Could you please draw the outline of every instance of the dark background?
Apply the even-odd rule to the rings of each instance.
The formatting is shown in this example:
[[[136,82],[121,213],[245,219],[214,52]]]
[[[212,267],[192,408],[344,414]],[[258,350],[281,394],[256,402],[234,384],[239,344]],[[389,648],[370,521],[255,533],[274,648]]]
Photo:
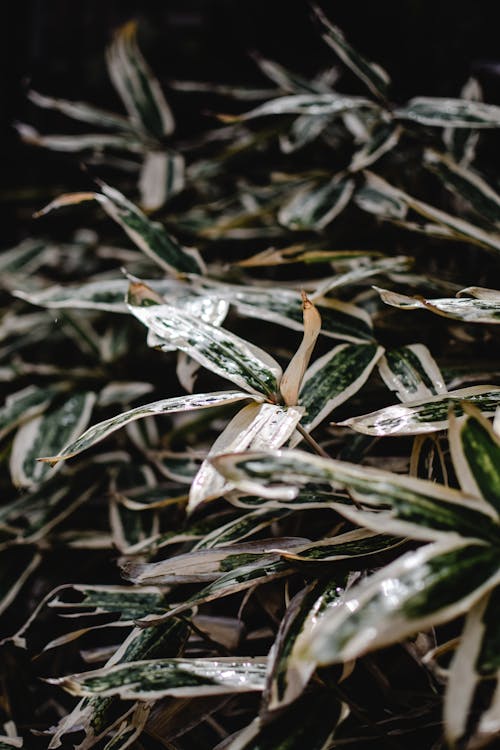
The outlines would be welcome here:
[[[41,185],[55,194],[58,189],[79,189],[89,187],[75,156],[49,153],[20,144],[11,124],[15,120],[27,121],[42,132],[73,132],[74,123],[32,106],[24,98],[28,84],[46,94],[89,101],[120,111],[120,104],[106,76],[103,53],[114,29],[131,17],[140,20],[139,42],[166,91],[176,116],[179,135],[183,137],[216,124],[204,111],[211,108],[203,96],[169,91],[168,80],[173,78],[266,85],[248,53],[253,49],[298,71],[309,75],[338,61],[321,39],[304,0],[82,0],[8,0],[3,6],[3,32],[0,100],[2,108],[0,215],[2,230],[0,249],[8,246],[34,230],[28,221],[33,206],[43,205],[44,197],[37,191]],[[424,0],[349,0],[322,0],[321,5],[333,22],[343,28],[351,42],[369,58],[385,66],[393,79],[392,96],[396,102],[417,95],[456,96],[468,76],[475,73],[483,85],[486,101],[500,104],[500,46],[498,30],[498,4],[492,1]],[[339,87],[351,93],[363,93],[361,84],[346,72]]]

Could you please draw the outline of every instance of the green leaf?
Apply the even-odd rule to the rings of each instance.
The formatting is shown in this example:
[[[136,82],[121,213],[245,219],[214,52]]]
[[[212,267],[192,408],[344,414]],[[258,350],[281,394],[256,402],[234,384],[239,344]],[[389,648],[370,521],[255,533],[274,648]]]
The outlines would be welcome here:
[[[281,369],[278,363],[264,351],[230,332],[204,322],[197,317],[170,305],[143,307],[129,305],[130,311],[157,337],[167,344],[183,351],[202,365],[224,378],[228,379],[251,392],[272,397],[276,394],[281,376]]]
[[[449,437],[450,447],[454,468],[462,489],[469,494],[483,499],[488,503],[500,514],[500,440],[490,424],[482,415],[480,411],[468,404],[463,404],[465,419],[459,422],[452,413],[450,420]]]
[[[482,385],[452,391],[429,398],[405,403],[387,407],[370,413],[345,420],[339,424],[350,427],[357,431],[368,435],[383,436],[414,435],[436,431],[447,428],[449,423],[448,414],[451,407],[459,418],[463,415],[462,401],[472,402],[486,416],[494,416],[496,408],[500,405],[500,389],[493,385]]]
[[[481,102],[458,99],[431,97],[417,97],[412,99],[403,107],[395,111],[394,116],[400,119],[407,120],[427,126],[463,128],[493,128],[500,127],[500,107],[486,104]]]
[[[414,552],[407,553],[362,583],[351,589],[344,599],[343,605],[329,612],[309,639],[303,643],[301,654],[308,659],[314,658],[319,664],[329,664],[354,659],[369,651],[389,645],[417,632],[450,620],[466,612],[500,581],[500,558],[497,550],[490,546],[454,540],[427,545]]]
[[[485,298],[473,299],[465,297],[426,299],[422,297],[412,297],[375,287],[384,303],[403,310],[425,309],[443,317],[459,320],[468,323],[500,324],[500,297],[498,292],[491,290],[492,294]],[[468,288],[462,292],[470,293]]]
[[[198,696],[263,690],[266,665],[264,662],[249,658],[207,659],[182,659],[161,659],[130,662],[70,676],[47,680],[52,684],[57,685],[74,695],[89,696],[118,696],[122,699],[154,700],[167,696]]]
[[[17,432],[13,443],[10,461],[10,471],[13,483],[18,486],[25,487],[34,487],[41,483],[53,473],[51,467],[45,463],[38,462],[37,458],[42,454],[46,453],[50,455],[57,452],[67,443],[71,443],[74,439],[89,422],[96,397],[92,392],[77,392],[57,407],[24,423]]]
[[[305,408],[306,414],[303,423],[305,429],[312,430],[336,408],[350,398],[365,384],[377,361],[382,355],[384,350],[375,344],[341,344],[328,352],[313,363],[306,372],[299,397],[299,405]]]
[[[424,153],[424,166],[434,173],[445,186],[459,197],[469,203],[476,212],[494,224],[500,227],[500,195],[492,189],[484,179],[471,169],[460,166],[449,157],[431,149],[426,149]]]
[[[270,100],[259,106],[241,115],[218,115],[221,120],[229,122],[244,120],[249,120],[262,117],[293,114],[298,115],[338,117],[344,113],[353,110],[371,109],[378,110],[378,105],[366,98],[340,95],[335,93],[325,94],[301,94],[285,96]]]
[[[341,59],[365,84],[374,95],[383,101],[387,98],[388,87],[390,83],[390,79],[386,71],[378,65],[368,61],[353,48],[347,41],[342,31],[331,23],[320,9],[315,5],[314,11],[321,23],[324,30],[322,37],[327,44],[332,48]]]
[[[69,443],[56,455],[45,457],[41,460],[52,463],[72,457],[96,444],[121,427],[131,422],[148,416],[187,411],[200,408],[208,408],[232,403],[252,397],[247,394],[239,391],[221,391],[216,393],[199,394],[176,397],[153,402],[135,408],[92,426],[75,440]]]
[[[292,196],[280,209],[278,216],[278,220],[281,225],[293,230],[313,230],[317,231],[323,229],[335,219],[348,204],[354,189],[354,183],[352,179],[342,179],[337,176],[325,184],[318,186],[315,182],[307,183],[296,191]]]
[[[290,499],[297,497],[298,487],[314,483],[321,485],[329,482],[335,490],[346,489],[358,502],[358,508],[339,497],[324,498],[327,503],[339,513],[358,524],[383,533],[412,537],[416,539],[431,540],[459,533],[463,536],[497,543],[500,531],[495,513],[487,503],[467,496],[456,490],[428,481],[332,459],[327,459],[296,450],[284,450],[265,453],[230,454],[212,459],[218,471],[242,491],[253,492],[264,497]]]
[[[108,72],[113,83],[124,104],[132,123],[143,131],[160,139],[164,136],[172,133],[175,125],[171,111],[166,101],[160,86],[142,55],[136,42],[136,22],[129,22],[121,27],[116,33],[113,41],[107,51],[107,62]]]
[[[447,392],[443,377],[438,366],[427,347],[422,344],[413,344],[387,351],[380,361],[378,365],[380,375],[390,390],[395,391],[400,400],[404,402],[409,402],[434,396]]]

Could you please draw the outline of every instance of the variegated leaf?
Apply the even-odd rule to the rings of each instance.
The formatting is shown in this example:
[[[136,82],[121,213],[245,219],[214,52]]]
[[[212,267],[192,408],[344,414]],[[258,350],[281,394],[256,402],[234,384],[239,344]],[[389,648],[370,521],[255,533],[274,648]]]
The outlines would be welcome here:
[[[172,133],[175,125],[171,111],[166,101],[160,86],[140,51],[136,39],[136,22],[129,22],[120,28],[116,33],[113,41],[107,51],[107,62],[108,72],[113,83],[124,104],[132,123],[141,130],[159,139]]]
[[[302,645],[301,654],[307,659],[313,659],[320,664],[335,663],[354,659],[369,651],[386,646],[414,633],[447,621],[465,613],[500,581],[499,554],[491,545],[471,544],[456,539],[431,544],[404,555],[349,591],[342,606],[329,611],[313,634]]]
[[[24,487],[34,487],[41,483],[53,473],[51,467],[45,463],[38,462],[37,458],[43,453],[53,454],[59,450],[67,443],[71,443],[74,439],[89,422],[96,397],[92,392],[77,392],[66,400],[58,407],[34,418],[20,427],[15,436],[10,459],[10,471],[13,483],[17,486]]]
[[[341,59],[365,84],[374,95],[383,101],[386,100],[388,87],[390,83],[390,79],[386,71],[377,64],[370,62],[360,54],[349,44],[341,30],[332,24],[318,7],[313,8],[324,29],[322,36],[324,40],[336,53]]]
[[[219,115],[219,118],[226,122],[230,122],[242,120],[250,120],[256,118],[269,116],[294,114],[298,115],[321,116],[329,115],[333,118],[341,115],[347,111],[368,109],[379,110],[379,106],[369,99],[361,97],[348,96],[332,93],[325,94],[300,94],[281,97],[270,100],[259,106],[241,115]]]
[[[205,460],[193,480],[189,494],[188,512],[192,512],[204,501],[218,497],[232,488],[210,463],[211,458],[222,453],[235,452],[252,449],[280,448],[293,433],[303,413],[302,409],[293,407],[283,407],[267,403],[252,403],[243,408],[231,421],[213,444]]]
[[[168,233],[161,224],[149,220],[142,211],[117,190],[103,183],[101,187],[101,193],[77,193],[62,195],[50,203],[36,215],[44,215],[54,209],[87,201],[93,200],[97,201],[108,215],[121,226],[137,247],[167,272],[180,275],[188,273],[199,274],[204,272],[204,265],[199,253],[195,250],[182,247],[173,236]]]
[[[7,397],[4,404],[0,409],[0,440],[6,435],[21,424],[37,416],[47,409],[55,398],[68,386],[64,384],[38,388],[34,386],[28,386],[21,390],[11,394]]]
[[[41,108],[55,110],[73,119],[90,124],[117,130],[126,131],[134,131],[135,129],[127,117],[97,107],[88,103],[79,101],[71,101],[47,96],[31,89],[27,94],[27,98],[35,105]]]
[[[463,403],[463,408],[466,418],[460,422],[452,413],[450,417],[449,439],[454,468],[462,489],[469,494],[483,499],[487,502],[500,514],[500,438],[494,431],[491,425],[478,409],[467,403]]]
[[[126,134],[110,134],[96,133],[73,135],[53,134],[44,136],[31,126],[23,123],[16,123],[16,129],[23,142],[27,144],[65,153],[77,153],[87,151],[99,152],[106,150],[128,151],[134,154],[141,153],[143,149],[141,142],[132,133]]]
[[[494,385],[482,385],[447,392],[430,398],[418,400],[388,407],[363,415],[351,418],[339,423],[364,434],[382,436],[413,435],[447,429],[449,422],[448,413],[452,408],[458,418],[464,414],[461,402],[468,401],[474,405],[486,416],[494,416],[496,408],[500,405],[500,388]]]
[[[397,145],[400,139],[403,130],[398,126],[391,122],[381,121],[374,126],[369,139],[359,150],[355,152],[348,168],[350,172],[356,172],[365,168],[375,163],[380,158],[394,149]]]
[[[500,127],[500,107],[479,102],[462,99],[431,97],[417,97],[412,99],[403,107],[395,111],[395,116],[400,119],[412,121],[426,126],[462,128],[495,128]]]
[[[473,129],[447,127],[443,131],[443,141],[448,150],[456,161],[463,166],[468,166],[474,159],[480,131]],[[473,101],[482,101],[482,90],[478,80],[472,77],[466,81],[460,93],[462,98]]]
[[[383,349],[375,344],[342,344],[334,348],[318,359],[313,364],[306,372],[299,397],[299,405],[305,408],[306,414],[303,423],[305,429],[312,430],[337,407],[346,401],[364,385],[378,360],[383,353]]]
[[[301,187],[280,209],[277,220],[284,226],[293,230],[322,230],[338,216],[348,204],[354,189],[354,181],[348,178],[344,179],[337,176],[325,184],[318,187],[316,183],[309,183]]]
[[[130,662],[85,673],[47,680],[52,684],[58,685],[74,695],[107,697],[118,696],[122,699],[152,700],[167,696],[196,696],[254,691],[263,690],[266,666],[265,662],[248,658],[194,659],[182,659],[161,659]]]
[[[434,173],[446,187],[452,191],[459,197],[469,203],[479,214],[500,227],[500,196],[486,181],[470,168],[462,167],[447,156],[431,149],[426,149],[424,153],[424,165]]]
[[[317,286],[314,292],[311,296],[312,300],[325,295],[332,291],[348,285],[357,284],[373,276],[381,274],[390,275],[406,271],[410,268],[412,261],[406,256],[396,256],[392,257],[376,258],[365,263],[361,263],[350,270],[333,277],[326,279]]]
[[[465,495],[459,491],[432,482],[332,459],[327,459],[296,450],[283,450],[265,453],[231,454],[213,459],[218,471],[242,491],[251,492],[262,497],[292,499],[298,496],[298,487],[313,483],[321,485],[329,482],[335,490],[347,489],[352,497],[358,501],[358,507],[338,497],[325,497],[324,501],[342,515],[358,524],[379,532],[428,540],[439,539],[444,535],[460,534],[464,537],[485,540],[494,544],[499,537],[500,529],[496,515],[488,503]]]
[[[395,391],[401,401],[408,402],[427,398],[447,392],[443,376],[438,366],[427,347],[422,344],[413,344],[387,351],[378,364],[379,372],[389,389]]]
[[[143,307],[129,305],[130,311],[157,337],[165,342],[169,347],[173,346],[187,354],[201,364],[222,377],[230,380],[253,393],[272,397],[276,394],[281,376],[281,369],[278,363],[264,351],[230,332],[204,322],[197,317],[170,305]]]
[[[162,207],[170,198],[183,190],[185,182],[185,165],[183,155],[168,151],[147,151],[141,169],[138,186],[141,198],[140,202],[145,211],[154,211]]]
[[[376,287],[384,303],[403,310],[426,309],[441,316],[458,320],[468,323],[479,323],[496,324],[500,323],[500,297],[496,291],[491,290],[492,294],[473,299],[466,297],[427,299],[420,297],[412,297]],[[470,290],[462,290],[465,292]]]
[[[69,443],[56,455],[42,458],[45,462],[54,463],[74,456],[96,444],[115,431],[135,420],[150,416],[191,410],[201,408],[207,408],[229,404],[250,398],[249,394],[238,391],[221,391],[213,393],[182,396],[165,399],[140,406],[92,426],[75,440]]]

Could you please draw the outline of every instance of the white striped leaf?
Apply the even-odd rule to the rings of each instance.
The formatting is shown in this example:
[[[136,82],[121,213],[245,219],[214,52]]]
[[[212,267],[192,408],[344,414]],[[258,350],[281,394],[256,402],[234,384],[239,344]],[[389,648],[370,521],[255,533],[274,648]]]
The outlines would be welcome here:
[[[123,699],[155,700],[167,696],[196,696],[255,691],[261,691],[264,686],[266,665],[265,661],[254,660],[248,658],[190,659],[159,659],[130,662],[83,673],[47,680],[51,684],[58,685],[73,695],[92,697],[97,696],[104,697],[117,696]]]
[[[378,360],[382,356],[384,349],[374,344],[340,344],[315,361],[311,367],[306,371],[299,397],[299,405],[305,408],[306,412],[303,422],[304,429],[312,430],[336,408],[350,398],[364,385]]]
[[[311,295],[311,299],[315,299],[335,290],[351,284],[357,284],[372,276],[380,274],[392,274],[403,272],[410,268],[412,260],[406,256],[396,256],[375,259],[360,264],[350,270],[336,276],[326,279],[317,286],[315,292]]]
[[[477,299],[493,301],[496,301],[500,303],[500,291],[498,290],[487,288],[474,286],[470,286],[463,289],[457,292],[457,297],[464,296],[471,296]]]
[[[117,415],[109,419],[94,425],[87,430],[75,440],[67,444],[58,454],[40,459],[46,462],[53,463],[72,457],[91,447],[130,422],[150,416],[179,412],[224,405],[251,398],[250,394],[237,391],[220,391],[220,392],[182,396],[164,399],[140,406]]]
[[[426,149],[424,153],[424,165],[435,174],[446,187],[472,206],[476,212],[498,226],[500,222],[500,196],[486,181],[470,168],[466,168],[456,163],[449,157],[431,149]]]
[[[30,89],[26,97],[35,105],[42,108],[55,110],[73,119],[90,124],[97,125],[101,127],[125,131],[133,131],[135,130],[128,118],[110,111],[99,108],[86,102],[72,101],[47,96]]]
[[[500,107],[479,102],[460,99],[429,97],[417,97],[412,99],[403,107],[395,111],[395,117],[427,126],[462,128],[495,128],[500,127]]]
[[[12,480],[15,485],[22,487],[33,487],[41,483],[55,471],[48,465],[37,460],[41,454],[53,454],[60,450],[67,442],[71,443],[75,438],[88,424],[96,398],[95,394],[91,392],[74,393],[59,406],[24,423],[17,432],[13,443],[9,466]]]
[[[324,40],[336,53],[341,59],[365,84],[374,95],[384,101],[386,100],[388,87],[390,83],[390,79],[386,71],[377,64],[370,62],[356,51],[347,41],[342,31],[331,23],[320,9],[315,5],[314,10],[324,29],[322,36]]]
[[[0,409],[0,440],[4,437],[11,431],[23,423],[37,416],[47,409],[55,398],[68,387],[66,384],[62,383],[46,387],[41,387],[29,386],[9,395]]]
[[[500,588],[496,587],[490,594],[486,594],[470,611],[467,615],[463,632],[457,649],[451,664],[444,704],[444,714],[445,736],[450,746],[454,746],[466,734],[467,723],[472,707],[475,692],[480,682],[485,679],[495,680],[498,688],[500,677],[500,661],[498,653],[498,644],[499,632],[497,615],[500,605]],[[493,693],[491,706],[485,706],[479,722],[478,733],[482,742],[496,734],[499,724],[498,713]]]
[[[110,134],[96,133],[73,135],[56,134],[46,135],[41,134],[32,126],[22,123],[16,123],[16,130],[24,143],[66,153],[77,153],[85,151],[91,151],[100,152],[106,149],[121,151],[126,151],[136,154],[142,153],[143,147],[140,141],[132,134]]]
[[[462,402],[469,401],[473,404],[486,416],[494,416],[496,408],[500,405],[500,387],[493,385],[482,385],[452,391],[429,398],[387,407],[370,413],[347,419],[339,424],[348,426],[357,431],[368,435],[383,436],[414,435],[446,429],[449,423],[448,412],[453,409],[457,417],[461,418],[464,414]]]
[[[230,332],[204,322],[194,315],[170,305],[143,307],[129,305],[130,312],[141,321],[154,335],[169,347],[174,347],[184,352],[201,364],[222,377],[230,380],[253,393],[274,397],[277,392],[282,370],[278,363],[264,351]]]
[[[55,199],[39,212],[38,216],[44,215],[54,209],[87,201],[93,200],[97,201],[108,215],[121,226],[138,248],[154,261],[168,273],[181,274],[191,273],[195,274],[204,273],[204,265],[199,253],[195,250],[182,247],[173,236],[168,233],[161,224],[149,220],[142,211],[117,190],[101,183],[101,193],[75,193],[63,195]]]
[[[387,351],[378,364],[379,372],[382,378],[390,390],[395,391],[399,399],[404,402],[409,402],[434,396],[448,392],[442,373],[427,347],[422,344],[412,344]]]
[[[466,323],[475,323],[500,324],[500,297],[496,291],[492,290],[493,294],[473,299],[466,297],[427,299],[420,297],[412,297],[375,287],[384,303],[403,310],[410,310],[425,309],[443,317],[460,320]]]
[[[500,514],[500,439],[491,425],[477,409],[464,402],[463,408],[466,418],[461,422],[452,414],[450,418],[449,436],[450,448],[454,466],[457,477],[464,492],[482,499],[488,503]]]
[[[447,127],[443,131],[443,141],[447,149],[455,160],[463,166],[468,166],[474,159],[480,131],[473,129]],[[470,77],[461,89],[461,98],[473,101],[482,101],[482,89],[477,79]]]
[[[183,190],[185,182],[184,172],[185,168],[184,159],[181,154],[169,151],[147,151],[141,169],[138,185],[141,197],[140,202],[143,209],[147,211],[154,211],[162,207],[170,198]]]
[[[136,22],[129,22],[121,27],[116,33],[113,42],[108,48],[106,57],[108,70],[111,80],[122,100],[132,123],[142,131],[160,139],[164,136],[172,133],[175,125],[172,113],[166,101],[160,86],[140,51],[136,39]]]
[[[319,186],[315,183],[308,183],[297,190],[292,196],[280,209],[278,215],[278,220],[281,225],[293,230],[322,230],[340,214],[348,204],[354,189],[354,181],[350,179],[342,179],[337,176],[325,184]]]
[[[197,583],[217,580],[222,574],[241,566],[243,562],[247,564],[258,560],[265,555],[277,549],[285,551],[292,550],[297,547],[303,547],[307,540],[294,537],[275,537],[275,538],[244,542],[218,548],[195,550],[157,562],[151,563],[136,562],[127,559],[122,562],[121,569],[125,578],[135,584],[142,585],[167,585],[185,583]]]
[[[300,115],[337,117],[348,111],[366,109],[379,110],[379,106],[372,101],[362,97],[346,96],[334,93],[325,94],[300,94],[281,97],[270,100],[259,106],[241,115],[219,115],[220,119],[226,122],[244,121],[262,117],[293,114]]]
[[[459,240],[472,243],[496,252],[500,251],[500,234],[496,231],[488,231],[463,219],[447,213],[418,199],[391,185],[377,175],[365,171],[366,181],[366,188],[380,196],[379,201],[386,201],[389,206],[393,204],[405,207],[404,213],[397,217],[396,212],[383,214],[380,210],[381,218],[398,219],[405,219],[406,209],[411,209],[425,218],[442,227],[445,233],[451,232]]]
[[[288,132],[280,134],[279,138],[280,148],[283,153],[288,154],[293,153],[297,151],[318,138],[322,134],[332,121],[332,117],[328,115],[322,116],[315,116],[303,114],[297,117],[289,128]]]
[[[355,152],[348,168],[349,172],[356,172],[365,168],[375,163],[379,158],[393,150],[398,143],[402,133],[402,129],[393,123],[382,120],[374,126],[368,141],[359,150]]]
[[[500,529],[496,515],[488,503],[465,495],[457,490],[428,481],[332,459],[327,459],[296,450],[284,450],[265,453],[230,454],[212,459],[218,471],[243,492],[249,492],[265,498],[282,498],[287,501],[280,507],[294,507],[289,501],[295,497],[300,501],[299,488],[313,483],[321,485],[328,483],[336,490],[345,489],[362,505],[364,511],[334,495],[322,498],[325,503],[347,518],[376,531],[427,540],[458,535],[494,542],[499,538]]]
[[[267,403],[251,403],[244,407],[229,423],[211,447],[206,460],[202,464],[192,482],[189,494],[188,512],[192,512],[204,501],[219,497],[232,488],[216,470],[210,461],[211,458],[222,453],[235,452],[252,449],[280,448],[293,433],[303,413],[303,409],[291,407],[283,407]]]
[[[427,545],[414,552],[407,553],[372,576],[363,583],[353,587],[345,597],[343,606],[330,610],[314,633],[302,646],[302,655],[321,664],[337,663],[357,658],[366,652],[389,645],[417,632],[447,621],[465,613],[500,581],[499,553],[491,545],[471,544],[456,539]]]
[[[332,91],[331,86],[326,83],[321,79],[317,79],[310,80],[289,70],[275,61],[266,58],[255,52],[252,56],[262,73],[284,92],[291,93],[328,93]]]

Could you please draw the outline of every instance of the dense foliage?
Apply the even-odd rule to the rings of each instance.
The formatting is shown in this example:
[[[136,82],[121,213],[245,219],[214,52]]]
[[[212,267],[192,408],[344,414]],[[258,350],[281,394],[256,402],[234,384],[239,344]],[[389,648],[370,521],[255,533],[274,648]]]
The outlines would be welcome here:
[[[176,136],[174,116],[159,83],[139,49],[133,22],[119,29],[105,54],[110,80],[124,105],[121,114],[31,91],[31,102],[80,122],[80,131],[51,136],[23,123],[17,129],[27,145],[75,154],[101,176],[86,192],[66,193],[38,210],[40,234],[0,254],[2,297],[0,376],[5,399],[0,410],[1,455],[6,471],[0,508],[2,651],[1,747],[155,748],[247,750],[342,747],[484,747],[500,738],[500,386],[498,277],[500,198],[482,148],[499,143],[500,107],[483,103],[478,81],[468,80],[459,99],[420,97],[393,103],[388,73],[362,56],[319,9],[313,11],[320,35],[332,53],[332,67],[309,80],[255,54],[255,62],[270,83],[257,89],[193,82],[174,83],[186,96],[213,95],[219,124],[188,142]],[[58,209],[74,219],[75,237],[66,243],[44,238],[44,216]],[[365,89],[364,95],[341,94],[344,72]]]

